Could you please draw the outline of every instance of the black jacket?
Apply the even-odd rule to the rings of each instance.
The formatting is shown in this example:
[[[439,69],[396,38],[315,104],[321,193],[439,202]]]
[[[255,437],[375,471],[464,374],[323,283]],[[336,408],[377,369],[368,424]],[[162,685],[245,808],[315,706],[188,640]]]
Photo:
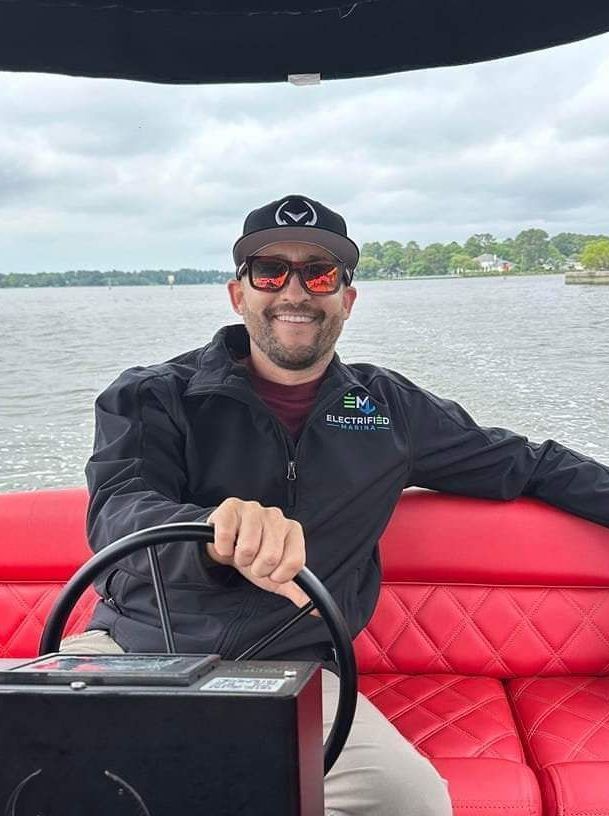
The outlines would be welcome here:
[[[123,373],[96,401],[95,449],[86,469],[91,498],[88,515],[88,531],[92,548],[97,551],[129,532],[168,522],[205,521],[215,506],[232,496],[279,508],[304,526],[308,566],[324,582],[343,611],[354,637],[367,623],[377,601],[380,579],[377,542],[404,487],[412,485],[472,496],[506,499],[531,495],[609,527],[609,469],[550,440],[538,445],[505,429],[479,427],[459,405],[432,395],[395,372],[366,364],[343,365],[336,355],[326,372],[315,403],[297,444],[252,389],[245,365],[238,360],[248,354],[249,339],[242,325],[221,329],[209,345],[156,366],[133,368]],[[256,588],[235,570],[211,562],[201,546],[187,544],[162,546],[159,552],[179,651],[217,652],[230,659],[291,616],[295,608],[285,599]],[[106,628],[122,647],[136,652],[164,649],[145,553],[139,553],[97,584],[103,598],[88,628]],[[329,658],[327,630],[322,620],[309,616],[264,652],[263,657]]]

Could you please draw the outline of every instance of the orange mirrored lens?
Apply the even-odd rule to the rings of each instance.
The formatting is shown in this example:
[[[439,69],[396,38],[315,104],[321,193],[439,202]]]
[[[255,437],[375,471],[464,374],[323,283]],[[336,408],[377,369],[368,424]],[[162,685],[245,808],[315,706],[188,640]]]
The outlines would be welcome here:
[[[251,269],[253,285],[257,288],[268,290],[278,290],[283,286],[289,273],[289,267],[287,263],[279,261],[255,259],[252,263]]]
[[[307,264],[303,270],[303,277],[307,288],[310,292],[321,294],[334,292],[337,289],[341,274],[340,269],[336,266],[325,263]]]

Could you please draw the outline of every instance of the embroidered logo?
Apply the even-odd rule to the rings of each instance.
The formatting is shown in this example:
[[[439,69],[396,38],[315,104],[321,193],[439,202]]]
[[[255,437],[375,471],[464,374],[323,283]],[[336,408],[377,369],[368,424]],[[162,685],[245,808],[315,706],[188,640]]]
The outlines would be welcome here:
[[[343,430],[358,431],[365,431],[388,430],[391,426],[390,417],[382,414],[377,405],[362,388],[358,393],[351,391],[344,395],[337,412],[327,412],[325,416],[326,424]]]
[[[300,226],[315,226],[317,222],[317,213],[311,204],[303,199],[288,199],[283,201],[277,209],[275,215],[276,223],[281,226],[299,225]]]

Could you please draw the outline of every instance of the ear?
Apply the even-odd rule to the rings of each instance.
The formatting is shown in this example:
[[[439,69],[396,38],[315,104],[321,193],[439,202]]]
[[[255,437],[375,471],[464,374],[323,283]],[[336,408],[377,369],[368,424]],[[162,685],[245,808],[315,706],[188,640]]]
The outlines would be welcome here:
[[[345,320],[349,318],[354,304],[357,297],[357,291],[352,285],[344,287],[343,296],[343,315]]]
[[[229,297],[233,309],[237,314],[242,315],[243,311],[243,303],[244,295],[241,281],[234,279],[228,281],[227,285]]]

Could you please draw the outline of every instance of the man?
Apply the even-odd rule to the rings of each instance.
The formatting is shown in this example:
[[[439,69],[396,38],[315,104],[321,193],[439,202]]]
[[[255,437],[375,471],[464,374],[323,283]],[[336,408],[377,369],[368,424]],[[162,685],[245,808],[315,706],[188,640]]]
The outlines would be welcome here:
[[[217,652],[230,659],[286,619],[286,597],[300,607],[308,600],[292,580],[305,563],[327,585],[344,613],[354,637],[365,626],[375,607],[380,577],[377,542],[404,487],[412,484],[455,493],[509,499],[528,493],[604,525],[609,525],[609,469],[550,441],[537,446],[506,430],[480,428],[457,404],[437,398],[396,373],[370,365],[344,365],[333,350],[357,296],[351,282],[359,251],[348,237],[344,219],[318,202],[294,195],[251,212],[233,249],[238,276],[228,284],[231,303],[246,325],[222,328],[209,345],[160,365],[126,371],[98,398],[95,451],[86,469],[91,495],[87,529],[95,551],[131,531],[167,522],[210,520],[215,526],[215,542],[205,548],[170,546],[160,552],[179,651]],[[366,699],[360,696],[355,724],[344,751],[325,782],[327,814],[391,816],[451,813],[445,782]],[[102,651],[151,651],[164,649],[144,553],[112,571],[98,587],[103,599],[79,645]],[[315,658],[332,667],[327,631],[321,618],[310,615],[263,654],[268,658]],[[324,671],[324,713],[329,722],[336,702],[337,683],[330,671]]]

